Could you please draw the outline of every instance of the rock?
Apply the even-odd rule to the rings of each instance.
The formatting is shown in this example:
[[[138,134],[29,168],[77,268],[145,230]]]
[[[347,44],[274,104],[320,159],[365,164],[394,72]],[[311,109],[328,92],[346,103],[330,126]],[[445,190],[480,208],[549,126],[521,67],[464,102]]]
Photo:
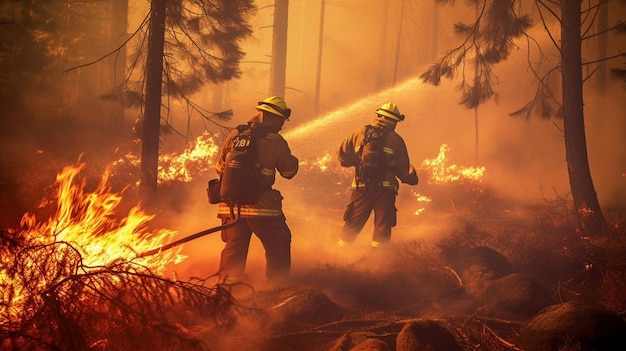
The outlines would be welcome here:
[[[335,342],[333,346],[328,351],[392,351],[392,348],[378,336],[374,333],[370,332],[352,332],[354,333],[345,334]]]
[[[598,306],[573,301],[550,306],[541,311],[531,319],[521,326],[518,345],[524,350],[543,351],[550,351],[564,349],[594,351],[611,351],[626,350],[626,323],[619,315],[605,310]]]
[[[386,343],[379,339],[375,338],[370,338],[372,339],[367,339],[361,343],[357,344],[354,348],[350,349],[350,351],[393,351]]]
[[[267,312],[270,316],[275,327],[280,328],[284,331],[289,331],[299,324],[303,323],[309,325],[320,325],[344,318],[348,311],[345,307],[339,305],[330,300],[324,293],[316,289],[308,287],[299,287],[282,291],[275,299],[273,305],[266,307]]]
[[[462,349],[456,341],[453,335],[443,326],[434,320],[424,319],[419,319],[407,322],[398,335],[396,341],[396,351],[462,351]]]
[[[467,280],[494,279],[499,278],[511,273],[511,268],[509,263],[505,256],[494,250],[488,247],[480,246],[462,250],[454,259],[453,266],[460,274],[465,283]]]
[[[527,320],[543,309],[557,302],[552,291],[528,274],[514,273],[495,280],[486,287],[483,296],[489,315],[495,316],[501,318],[508,318],[516,320]]]
[[[491,284],[492,280],[497,279],[511,273],[511,268],[507,259],[500,253],[488,247],[481,246],[470,248],[462,249],[454,253],[454,256],[449,257],[450,263],[462,282],[468,294],[478,297],[482,295],[489,284]]]

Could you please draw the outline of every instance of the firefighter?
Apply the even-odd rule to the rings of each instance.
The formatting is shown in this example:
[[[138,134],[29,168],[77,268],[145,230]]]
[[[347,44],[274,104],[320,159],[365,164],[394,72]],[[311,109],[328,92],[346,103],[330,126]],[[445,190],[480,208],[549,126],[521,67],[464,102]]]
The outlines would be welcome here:
[[[291,232],[282,209],[282,194],[271,186],[275,183],[276,172],[286,179],[292,179],[298,171],[298,159],[292,154],[287,141],[278,133],[292,114],[282,97],[272,96],[258,103],[255,114],[247,123],[253,132],[262,131],[263,136],[258,139],[256,150],[256,164],[262,177],[264,191],[253,205],[242,205],[240,209],[240,217],[234,226],[222,230],[221,237],[226,244],[221,253],[219,268],[220,281],[224,283],[246,282],[245,268],[252,232],[259,238],[265,250],[266,266],[266,277],[269,283],[279,286],[286,282],[290,271],[291,261]],[[219,152],[216,167],[219,177],[224,173],[226,156],[233,145],[232,141],[239,133],[236,128],[227,137]],[[218,215],[224,225],[233,221],[231,207],[221,202],[218,209]]]
[[[403,138],[394,131],[397,123],[403,121],[405,116],[400,113],[395,103],[387,102],[376,110],[376,117],[372,124],[360,127],[343,140],[338,150],[338,159],[342,167],[355,167],[355,176],[351,185],[352,192],[350,201],[344,213],[344,224],[338,242],[339,246],[346,246],[354,241],[365,225],[372,211],[374,211],[374,229],[371,246],[379,247],[390,241],[391,235],[391,228],[396,225],[396,210],[395,203],[399,188],[398,180],[409,185],[417,185],[418,177],[415,168],[411,165],[407,149]],[[366,157],[363,153],[367,133],[373,126],[382,130],[382,147],[381,175],[373,181],[359,177],[362,159]]]

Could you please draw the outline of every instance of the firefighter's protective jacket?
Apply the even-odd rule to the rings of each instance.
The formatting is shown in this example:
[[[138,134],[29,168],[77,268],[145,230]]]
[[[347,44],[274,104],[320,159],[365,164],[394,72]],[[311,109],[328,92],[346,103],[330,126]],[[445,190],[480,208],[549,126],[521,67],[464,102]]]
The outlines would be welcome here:
[[[262,113],[260,112],[247,122],[253,128],[263,128],[269,132],[257,141],[257,153],[256,162],[261,174],[265,176],[267,190],[262,193],[258,201],[253,205],[242,205],[240,215],[243,218],[276,217],[283,217],[282,206],[282,194],[271,186],[275,183],[276,170],[284,178],[291,179],[297,174],[299,161],[291,152],[286,140],[278,133],[280,126],[272,125],[270,120],[262,118]],[[238,130],[234,129],[227,137],[218,155],[216,167],[217,175],[221,176],[224,169],[226,156],[233,145],[232,139],[239,134]],[[219,203],[218,217],[222,218],[231,216],[230,208],[224,203]]]
[[[395,132],[395,123],[383,118],[376,118],[371,125],[384,127],[386,130],[383,150],[386,156],[387,168],[381,186],[392,190],[397,193],[399,188],[398,178],[403,183],[415,186],[418,182],[418,178],[414,167],[411,165],[406,145],[402,137]],[[367,125],[356,130],[349,136],[343,140],[338,150],[338,159],[342,167],[356,167],[359,162],[359,153],[364,141]],[[356,173],[350,188],[357,188]],[[357,187],[365,187],[365,183],[360,183]]]

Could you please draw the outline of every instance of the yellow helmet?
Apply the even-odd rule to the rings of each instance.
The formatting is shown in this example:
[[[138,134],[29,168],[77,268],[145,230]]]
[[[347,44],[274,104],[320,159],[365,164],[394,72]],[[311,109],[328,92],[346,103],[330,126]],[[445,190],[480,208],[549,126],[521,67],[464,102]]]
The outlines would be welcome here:
[[[287,120],[291,114],[291,109],[287,107],[286,102],[282,98],[275,96],[271,96],[262,101],[259,101],[256,107],[257,110],[262,110],[267,111],[273,114],[283,117]]]
[[[389,102],[385,103],[381,107],[376,110],[377,115],[387,117],[399,122],[399,121],[403,121],[405,117],[404,115],[400,114],[399,110],[396,104]]]

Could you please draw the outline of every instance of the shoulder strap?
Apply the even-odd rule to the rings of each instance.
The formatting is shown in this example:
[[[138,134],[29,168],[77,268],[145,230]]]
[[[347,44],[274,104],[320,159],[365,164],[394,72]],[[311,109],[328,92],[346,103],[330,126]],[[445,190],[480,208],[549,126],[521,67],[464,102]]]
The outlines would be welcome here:
[[[246,124],[241,124],[243,125],[239,125],[235,128],[239,131],[239,133],[243,132],[248,129],[250,129],[250,125]]]
[[[278,132],[275,127],[262,125],[251,129],[251,133],[257,136],[263,137],[271,133],[276,133]]]
[[[367,143],[374,137],[382,137],[386,134],[387,130],[381,126],[377,126],[367,125],[364,139],[363,144]]]

